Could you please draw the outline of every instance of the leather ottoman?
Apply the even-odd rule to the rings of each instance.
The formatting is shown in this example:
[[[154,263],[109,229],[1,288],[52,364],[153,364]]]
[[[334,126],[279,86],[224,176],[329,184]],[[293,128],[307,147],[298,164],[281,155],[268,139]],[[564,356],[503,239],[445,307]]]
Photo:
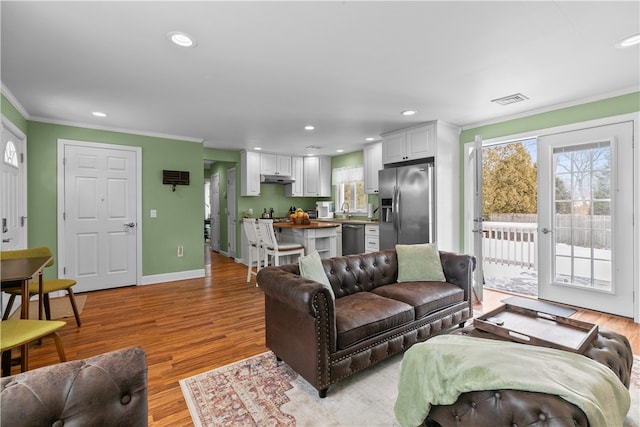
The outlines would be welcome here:
[[[423,424],[428,427],[471,426],[483,426],[492,427],[507,426],[511,427],[524,426],[590,426],[583,411],[576,406],[555,395],[515,390],[489,390],[462,393],[457,401],[450,405],[432,405],[428,418]],[[628,389],[633,361],[633,354],[629,342],[625,336],[603,328],[599,328],[599,333],[585,352],[584,355],[609,367],[620,379]],[[508,340],[499,336],[469,326],[452,332],[456,334],[489,339]]]

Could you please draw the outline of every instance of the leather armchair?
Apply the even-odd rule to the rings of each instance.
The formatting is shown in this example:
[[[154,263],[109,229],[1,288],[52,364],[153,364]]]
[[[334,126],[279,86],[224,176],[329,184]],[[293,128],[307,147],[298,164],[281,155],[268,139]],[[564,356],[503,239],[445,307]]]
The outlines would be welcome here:
[[[136,427],[148,425],[147,381],[147,371],[145,353],[139,346],[102,354],[83,360],[67,362],[40,368],[13,376],[3,377],[0,382],[0,409],[2,426],[38,426],[79,427],[102,426],[129,426]]]

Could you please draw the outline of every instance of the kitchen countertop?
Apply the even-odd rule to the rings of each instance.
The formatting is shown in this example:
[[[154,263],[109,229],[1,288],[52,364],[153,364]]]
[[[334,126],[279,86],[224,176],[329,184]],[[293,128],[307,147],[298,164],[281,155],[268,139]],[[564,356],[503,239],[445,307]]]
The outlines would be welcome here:
[[[332,228],[340,226],[338,223],[320,222],[315,220],[311,220],[309,224],[296,224],[292,222],[274,222],[273,224],[274,228],[281,228],[302,229],[311,229]]]
[[[341,224],[346,224],[344,223],[351,224],[379,224],[379,220],[365,220],[341,218],[334,218],[330,219],[318,219],[313,221],[332,223]]]

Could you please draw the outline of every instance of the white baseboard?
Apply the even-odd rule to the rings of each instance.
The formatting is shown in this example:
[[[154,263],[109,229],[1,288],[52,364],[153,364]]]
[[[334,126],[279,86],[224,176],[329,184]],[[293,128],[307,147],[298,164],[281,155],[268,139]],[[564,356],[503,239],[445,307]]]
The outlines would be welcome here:
[[[199,278],[205,277],[205,269],[199,269],[197,270],[185,271],[170,273],[147,276],[143,276],[141,281],[141,285],[148,285],[166,282],[176,281],[183,280]]]

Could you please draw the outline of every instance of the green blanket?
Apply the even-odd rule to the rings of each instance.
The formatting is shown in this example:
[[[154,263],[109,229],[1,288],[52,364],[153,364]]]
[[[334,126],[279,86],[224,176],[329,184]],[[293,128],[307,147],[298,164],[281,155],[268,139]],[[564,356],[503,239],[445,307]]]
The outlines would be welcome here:
[[[396,417],[402,426],[419,426],[426,418],[432,405],[446,405],[454,403],[461,393],[472,391],[506,389],[531,391],[557,395],[581,408],[592,426],[622,426],[630,405],[630,394],[616,375],[607,367],[582,355],[554,349],[493,340],[453,335],[443,335],[415,345],[406,352],[402,360],[399,383],[399,392],[394,408]]]

